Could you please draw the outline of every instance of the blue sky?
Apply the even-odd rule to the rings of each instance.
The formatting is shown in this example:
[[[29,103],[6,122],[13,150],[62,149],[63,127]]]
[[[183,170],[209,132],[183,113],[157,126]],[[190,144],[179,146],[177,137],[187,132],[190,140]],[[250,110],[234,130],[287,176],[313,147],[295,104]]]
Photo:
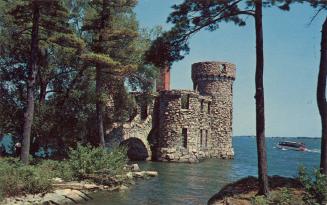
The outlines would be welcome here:
[[[320,55],[321,26],[327,13],[322,13],[309,25],[310,19],[315,13],[314,9],[306,5],[295,5],[289,12],[281,11],[275,8],[264,9],[263,14],[265,66],[264,80],[265,90],[266,136],[298,136],[319,137],[321,131],[320,120],[316,102],[316,86]],[[233,135],[255,135],[255,102],[254,98],[255,50],[255,38],[254,21],[249,16],[246,27],[237,27],[232,24],[222,24],[219,30],[214,32],[202,31],[193,36],[190,42],[191,53],[181,61],[173,64],[171,72],[171,85],[173,89],[192,89],[191,72],[191,64],[201,61],[228,61],[237,65],[237,77],[234,84],[233,117]],[[160,25],[167,29],[166,18],[172,10],[170,6],[183,1],[179,0],[140,0],[135,10],[141,27],[151,28],[155,26]]]

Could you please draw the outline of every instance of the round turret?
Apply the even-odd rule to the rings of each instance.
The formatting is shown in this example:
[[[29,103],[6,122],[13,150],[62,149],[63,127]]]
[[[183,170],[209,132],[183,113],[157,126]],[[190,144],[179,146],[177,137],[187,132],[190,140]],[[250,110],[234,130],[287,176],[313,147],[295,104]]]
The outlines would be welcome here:
[[[211,134],[212,139],[213,147],[215,147],[214,156],[222,158],[230,158],[233,156],[232,141],[232,101],[233,91],[232,86],[235,79],[236,69],[235,65],[230,63],[224,62],[200,62],[192,65],[192,78],[194,85],[194,90],[201,95],[206,95],[212,97],[211,107],[212,113]]]
[[[203,95],[211,95],[216,92],[218,92],[219,87],[218,89],[216,86],[212,86],[213,81],[221,81],[219,82],[228,81],[233,81],[235,80],[236,70],[236,66],[233,64],[226,62],[216,62],[210,61],[212,62],[204,62],[194,63],[192,66],[192,78],[194,86],[194,90],[198,91]]]

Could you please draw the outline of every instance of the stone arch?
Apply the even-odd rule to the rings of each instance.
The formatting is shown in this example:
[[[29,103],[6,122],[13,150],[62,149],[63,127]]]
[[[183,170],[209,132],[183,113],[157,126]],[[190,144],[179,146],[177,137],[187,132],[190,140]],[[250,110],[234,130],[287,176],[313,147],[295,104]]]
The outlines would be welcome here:
[[[127,155],[130,160],[135,161],[145,161],[149,156],[149,154],[145,144],[141,139],[133,137],[132,137],[125,140],[120,143],[120,146],[126,146],[127,148]]]

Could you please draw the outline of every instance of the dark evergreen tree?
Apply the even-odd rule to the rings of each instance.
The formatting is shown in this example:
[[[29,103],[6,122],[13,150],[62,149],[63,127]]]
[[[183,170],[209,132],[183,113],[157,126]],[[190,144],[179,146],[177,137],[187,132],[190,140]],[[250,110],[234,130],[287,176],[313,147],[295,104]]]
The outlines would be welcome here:
[[[322,130],[321,149],[321,157],[320,164],[321,172],[326,175],[327,175],[327,111],[326,90],[327,68],[327,18],[326,18],[322,27],[321,47],[321,51],[320,64],[318,77],[317,90],[317,102],[321,119]]]
[[[128,61],[126,56],[129,52],[133,52],[125,45],[130,45],[128,42],[132,41],[137,35],[137,31],[135,27],[127,27],[123,28],[117,25],[117,21],[122,20],[118,17],[124,17],[128,18],[128,14],[136,4],[135,0],[95,0],[90,2],[90,9],[83,28],[84,31],[88,31],[91,35],[90,48],[93,53],[89,54],[83,55],[83,60],[88,63],[95,66],[96,70],[96,120],[98,139],[98,144],[101,146],[105,146],[104,133],[104,124],[105,104],[106,98],[105,87],[106,75],[108,80],[118,76],[123,76],[130,72],[135,71],[137,66],[131,62]]]
[[[127,82],[133,90],[150,92],[156,75],[156,68],[144,62],[144,53],[151,43],[153,36],[150,32],[139,29],[132,7],[123,7],[112,10],[111,32],[105,32],[107,41],[102,42],[106,53],[94,53],[93,49],[97,44],[99,33],[95,30],[83,30],[81,26],[90,24],[99,14],[94,6],[90,1],[74,0],[62,0],[61,6],[68,8],[61,17],[66,22],[63,29],[53,30],[40,24],[37,58],[37,69],[35,81],[34,103],[35,107],[33,117],[30,154],[34,155],[39,149],[43,148],[48,158],[47,149],[57,151],[50,154],[57,159],[66,157],[67,151],[78,143],[88,143],[98,139],[97,130],[95,124],[96,120],[95,67],[96,63],[103,64],[102,74],[103,84],[103,91],[101,97],[105,103],[104,124],[109,124],[114,121],[126,121],[133,110],[134,101],[125,86]],[[27,70],[30,54],[31,30],[31,18],[26,17],[26,23],[19,22],[12,13],[18,5],[27,5],[29,1],[19,1],[9,0],[0,2],[0,88],[0,135],[9,134],[14,137],[15,142],[21,141],[22,132],[24,121],[24,113],[26,106],[26,92]],[[40,17],[40,22],[49,19],[61,24],[58,18],[44,15],[44,10]],[[110,110],[107,106],[109,99],[113,99],[115,110]],[[108,67],[107,57],[111,58],[115,66]],[[86,40],[86,48],[83,41],[76,37],[76,35]],[[82,52],[82,61],[80,57]]]
[[[13,18],[18,30],[15,32],[18,38],[25,38],[29,44],[27,63],[27,89],[26,106],[24,115],[23,136],[21,159],[23,163],[28,164],[28,157],[30,152],[31,136],[31,132],[33,121],[35,103],[36,83],[37,73],[41,71],[39,64],[42,59],[39,58],[40,47],[40,43],[44,41],[51,41],[55,43],[70,47],[81,46],[80,42],[74,38],[72,31],[69,27],[68,22],[68,13],[60,0],[45,1],[39,0],[21,0],[10,12],[10,14]],[[26,39],[25,35],[31,35]]]

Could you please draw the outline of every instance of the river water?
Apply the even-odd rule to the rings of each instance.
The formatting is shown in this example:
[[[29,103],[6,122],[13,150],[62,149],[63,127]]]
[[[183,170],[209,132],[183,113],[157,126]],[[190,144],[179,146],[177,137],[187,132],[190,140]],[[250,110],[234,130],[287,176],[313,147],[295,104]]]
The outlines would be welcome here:
[[[164,163],[152,162],[139,163],[142,170],[155,170],[159,172],[159,176],[148,180],[139,180],[128,190],[121,192],[101,192],[93,194],[94,199],[86,204],[98,205],[102,205],[106,204],[111,205],[202,205],[207,203],[208,199],[226,184],[240,178],[251,175],[257,176],[257,170],[256,141],[254,137],[233,137],[233,143],[235,154],[235,160],[221,160],[215,159],[207,160],[197,164]],[[267,138],[267,145],[268,165],[269,175],[296,176],[299,165],[303,165],[310,169],[319,167],[320,147],[320,139],[315,138],[311,139],[305,138],[306,139]],[[309,152],[300,152],[288,150],[275,149],[277,142],[282,140],[288,140],[304,142],[310,150]]]

